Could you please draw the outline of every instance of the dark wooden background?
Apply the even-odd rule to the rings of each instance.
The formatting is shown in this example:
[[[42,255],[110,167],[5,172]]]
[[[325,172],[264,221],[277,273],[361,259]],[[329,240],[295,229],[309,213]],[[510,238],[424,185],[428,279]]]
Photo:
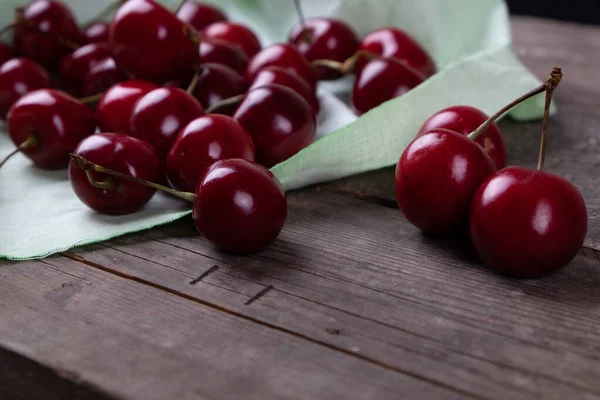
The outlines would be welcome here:
[[[520,15],[526,15],[543,17],[589,24],[600,24],[600,1],[595,0],[507,0],[512,13]]]

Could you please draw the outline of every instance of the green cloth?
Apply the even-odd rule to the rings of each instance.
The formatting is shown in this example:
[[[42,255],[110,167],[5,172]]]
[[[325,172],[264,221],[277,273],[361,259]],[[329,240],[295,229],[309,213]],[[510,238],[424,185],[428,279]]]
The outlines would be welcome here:
[[[441,72],[401,98],[395,99],[357,119],[346,105],[332,93],[347,95],[352,81],[323,84],[319,90],[323,108],[320,120],[319,140],[296,156],[272,169],[286,189],[290,190],[395,164],[404,149],[427,118],[444,107],[461,104],[473,105],[491,114],[515,98],[538,85],[539,81],[527,71],[511,51],[510,25],[506,5],[500,0],[357,0],[302,0],[306,16],[335,16],[349,22],[362,35],[379,27],[396,25],[411,33],[434,57]],[[94,243],[168,223],[189,214],[189,205],[159,194],[140,212],[128,216],[114,217],[97,214],[86,208],[72,192],[66,171],[49,172],[37,169],[25,157],[18,155],[0,170],[0,257],[19,260],[43,257],[77,246]],[[222,0],[216,2],[228,12],[232,19],[246,22],[258,32],[264,44],[284,40],[296,17],[291,0]],[[517,109],[510,115],[519,121],[541,118],[543,98],[537,97]],[[108,1],[68,0],[79,19],[86,19],[102,8]],[[0,6],[0,26],[8,23],[14,8],[20,1],[4,0]],[[14,147],[5,134],[0,134],[0,156],[7,153]],[[171,7],[178,1],[170,0]]]

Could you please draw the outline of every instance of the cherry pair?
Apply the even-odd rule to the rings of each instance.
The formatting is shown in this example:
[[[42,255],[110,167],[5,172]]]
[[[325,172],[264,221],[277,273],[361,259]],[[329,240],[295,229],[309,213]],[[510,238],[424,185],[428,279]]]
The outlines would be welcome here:
[[[396,195],[400,209],[409,221],[426,232],[444,234],[464,230],[470,224],[470,232],[476,249],[486,263],[499,273],[519,277],[540,277],[559,269],[573,259],[583,244],[587,229],[587,213],[584,200],[575,186],[563,178],[543,171],[543,161],[545,153],[545,138],[552,95],[562,76],[560,69],[555,69],[545,84],[505,107],[472,133],[468,134],[469,126],[480,118],[479,114],[468,108],[456,108],[439,114],[428,121],[418,136],[405,150],[396,168]],[[485,147],[473,141],[485,133],[490,142],[497,141],[500,136],[493,122],[517,104],[544,91],[548,92],[543,134],[543,141],[538,171],[515,167],[497,170],[494,162],[502,169],[504,159],[498,155],[505,153],[497,147]],[[497,157],[493,160],[488,153]]]

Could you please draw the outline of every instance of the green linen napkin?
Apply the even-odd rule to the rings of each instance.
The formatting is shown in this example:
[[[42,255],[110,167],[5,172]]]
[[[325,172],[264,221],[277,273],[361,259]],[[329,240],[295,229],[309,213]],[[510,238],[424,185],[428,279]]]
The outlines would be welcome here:
[[[347,95],[351,87],[351,80],[321,85],[319,92],[323,108],[320,118],[319,139],[311,146],[273,169],[287,191],[395,164],[404,149],[427,118],[444,107],[461,104],[473,105],[490,114],[540,83],[518,60],[511,50],[510,24],[506,5],[502,0],[420,0],[302,0],[306,16],[334,16],[348,21],[362,35],[382,26],[399,26],[412,34],[433,55],[440,69],[439,73],[403,97],[390,101],[359,118],[335,95]],[[94,243],[168,223],[189,214],[189,205],[159,194],[141,211],[133,215],[117,217],[99,215],[86,208],[72,192],[66,171],[43,171],[36,168],[23,156],[16,156],[0,170],[0,258],[19,260],[39,258],[74,247]],[[296,21],[292,0],[221,0],[213,2],[226,10],[231,19],[247,23],[256,30],[265,45],[285,40],[288,30]],[[80,21],[90,17],[107,4],[109,0],[67,0]],[[542,117],[542,98],[535,98],[510,113],[516,120],[529,120]],[[14,7],[23,4],[17,0],[4,0],[0,6],[0,26],[9,23]],[[0,135],[0,158],[14,147],[3,131]],[[172,7],[178,1],[172,0],[163,2]]]

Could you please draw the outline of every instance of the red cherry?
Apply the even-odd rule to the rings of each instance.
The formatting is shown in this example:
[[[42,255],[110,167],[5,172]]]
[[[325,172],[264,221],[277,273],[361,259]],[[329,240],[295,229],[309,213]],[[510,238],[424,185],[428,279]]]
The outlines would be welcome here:
[[[162,161],[164,161],[172,145],[180,131],[191,121],[205,114],[203,107],[195,98],[182,89],[171,87],[164,87],[152,91],[143,96],[134,106],[131,116],[131,135],[146,141],[155,146]]]
[[[297,75],[283,68],[277,67],[268,67],[261,70],[256,76],[249,90],[268,85],[275,84],[290,88],[304,98],[311,107],[316,116],[320,111],[320,105],[315,92],[315,88],[311,88],[309,84]]]
[[[125,134],[131,134],[130,118],[134,107],[138,100],[148,93],[153,90],[158,89],[158,86],[152,83],[143,81],[127,81],[116,84],[107,90],[99,102],[96,109],[96,117],[100,130],[104,132],[113,132]]]
[[[288,44],[276,44],[262,50],[251,59],[246,69],[245,76],[247,82],[253,82],[256,77],[261,70],[273,66],[280,67],[288,70],[296,74],[305,80],[312,87],[316,87],[316,77],[315,73],[307,59],[293,46]]]
[[[462,134],[467,136],[488,120],[488,116],[480,110],[476,108],[468,106],[453,106],[440,111],[427,120],[419,132],[419,135],[426,133],[431,130],[441,128],[448,129]],[[497,124],[494,123],[483,133],[475,141],[482,146],[490,156],[494,162],[495,166],[499,170],[506,166],[506,150],[502,134]]]
[[[245,53],[240,48],[225,41],[216,39],[204,39],[200,44],[199,50],[201,59],[203,63],[209,63],[225,65],[235,70],[240,74],[244,74],[249,60]]]
[[[207,4],[197,2],[192,0],[189,0],[182,4],[177,13],[177,18],[182,21],[189,24],[194,27],[197,31],[201,31],[210,25],[217,22],[226,21],[227,19],[226,15],[218,8]]]
[[[29,93],[20,98],[12,107],[7,117],[7,129],[12,140],[17,147],[32,137],[36,138],[36,144],[22,152],[38,166],[45,169],[55,169],[68,167],[69,155],[83,138],[93,134],[96,126],[92,112],[80,101],[63,92],[50,89],[41,89]]]
[[[232,69],[226,66],[217,64],[203,64],[201,68],[201,72],[198,78],[197,84],[193,93],[194,97],[200,102],[205,109],[207,109],[226,99],[242,94],[246,92],[247,86],[242,76]],[[229,114],[228,110],[218,109],[218,113],[224,113]],[[231,114],[236,111],[234,109]]]
[[[473,199],[470,215],[470,230],[475,247],[485,263],[497,272],[509,276],[525,278],[538,278],[549,274],[568,264],[579,252],[584,242],[587,231],[587,209],[583,197],[574,185],[560,176],[540,171],[517,167],[511,167],[498,172],[489,178],[481,186]]]
[[[75,149],[74,154],[82,156],[93,162],[122,173],[141,179],[152,181],[158,181],[162,175],[161,164],[155,149],[149,144],[141,140],[124,135],[111,133],[100,133],[84,139]],[[70,163],[69,168],[69,174],[72,187],[79,199],[90,208],[100,213],[112,215],[120,215],[129,214],[137,211],[150,201],[157,190],[124,180],[107,176],[96,172],[91,173],[97,182],[110,182],[109,188],[97,188],[91,184],[85,172]]]
[[[95,67],[106,62],[107,59],[112,59],[112,52],[108,43],[92,43],[84,46],[78,49],[68,56],[64,58],[61,64],[60,71],[61,82],[76,96],[83,96],[92,95],[97,93],[86,94],[83,87],[88,76]],[[103,88],[101,91],[107,88]]]
[[[229,22],[216,22],[205,28],[203,32],[204,36],[213,39],[219,39],[236,45],[250,58],[260,51],[262,47],[259,40],[254,32],[247,27],[241,24]]]
[[[117,64],[113,58],[107,58],[92,67],[92,68],[84,80],[82,88],[82,96],[86,97],[100,94],[104,92],[109,88],[126,79],[123,73],[118,68]]]
[[[113,50],[115,60],[121,69],[138,79],[147,80],[159,83],[178,81],[191,76],[198,60],[198,52],[196,46],[187,36],[185,24],[177,19],[169,10],[152,0],[129,0],[120,7],[115,16],[110,32],[110,43]]]
[[[14,46],[17,53],[33,60],[45,67],[51,69],[64,57],[73,50],[63,42],[79,43],[81,37],[81,33],[71,12],[63,3],[53,0],[33,0],[23,11],[23,16],[26,22],[16,26],[14,30]]]
[[[111,24],[106,22],[96,22],[86,27],[83,33],[86,43],[109,43],[109,33]]]
[[[424,76],[403,62],[392,58],[379,58],[371,61],[362,69],[357,78],[352,93],[352,103],[355,110],[358,114],[363,114],[391,99],[401,96],[422,83],[424,80]]]
[[[207,115],[194,120],[188,124],[176,139],[167,157],[166,167],[168,181],[174,189],[190,192],[194,191],[201,177],[206,173],[206,169],[219,160],[239,158],[251,161],[255,161],[255,149],[251,138],[247,131],[236,121],[229,117],[221,115]]]
[[[353,29],[346,23],[342,21],[330,18],[316,18],[306,20],[303,24],[299,23],[292,30],[289,37],[289,42],[295,45],[298,49],[309,61],[322,60],[329,60],[343,62],[354,55],[357,50],[359,45],[359,41],[357,36]],[[323,67],[317,67],[316,72],[320,80],[334,80],[342,77],[341,73],[332,69]]]
[[[219,161],[213,164],[197,186],[193,212],[194,223],[198,231],[218,248],[224,251],[240,254],[251,254],[262,250],[275,240],[283,228],[287,215],[287,203],[283,189],[271,172],[261,166],[246,160],[231,159]]]
[[[4,63],[0,68],[0,119],[4,120],[11,106],[22,96],[34,90],[45,88],[49,88],[52,86],[50,78],[47,72],[39,65],[31,60],[20,58],[15,58]]]
[[[278,85],[269,85],[250,90],[236,112],[234,117],[250,134],[255,144],[259,163],[269,168],[286,160],[308,146],[314,141],[316,134],[316,122],[314,114],[305,100],[298,94],[289,88]]]
[[[363,51],[388,58],[395,58],[404,61],[414,68],[420,71],[427,77],[431,76],[436,73],[436,67],[434,62],[429,55],[418,42],[405,32],[397,28],[391,27],[380,29],[372,32],[365,37],[360,44],[359,51]],[[357,71],[360,71],[367,62],[361,59],[357,64]]]
[[[398,205],[406,218],[414,225],[424,231],[437,234],[446,234],[467,227],[469,208],[474,195],[483,181],[495,172],[494,164],[488,155],[477,143],[458,133],[444,129],[436,129],[417,137],[408,146],[401,157],[397,166],[395,180]]]
[[[11,47],[6,44],[2,42],[0,42],[0,66],[10,59],[14,58],[13,51]]]

